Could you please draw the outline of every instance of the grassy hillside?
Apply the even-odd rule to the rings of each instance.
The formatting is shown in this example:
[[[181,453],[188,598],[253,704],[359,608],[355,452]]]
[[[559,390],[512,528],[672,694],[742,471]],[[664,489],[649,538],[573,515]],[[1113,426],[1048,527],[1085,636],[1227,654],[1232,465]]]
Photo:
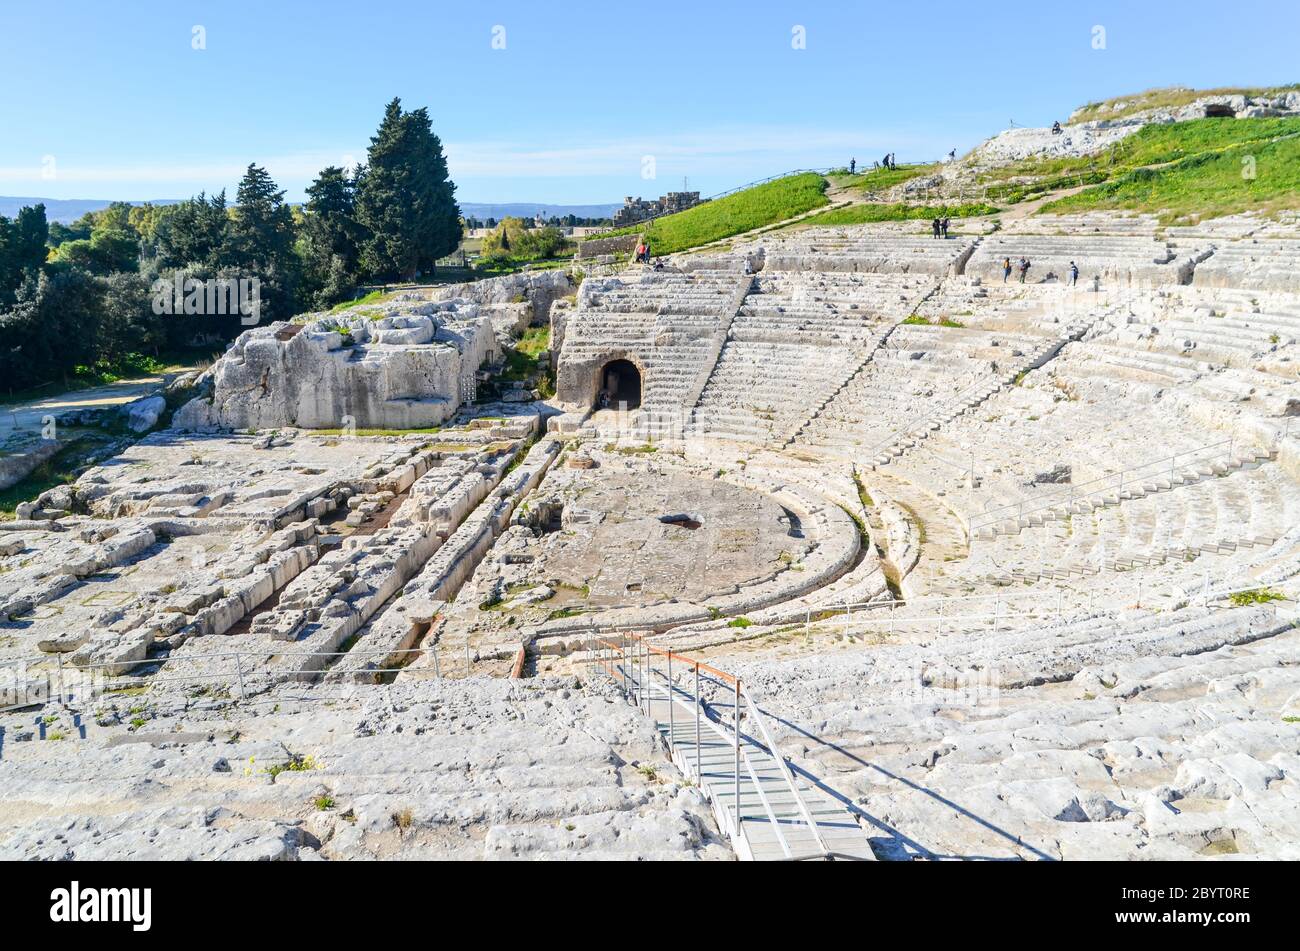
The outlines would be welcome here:
[[[1280,87],[1230,87],[1202,90],[1174,87],[1149,90],[1138,94],[1115,97],[1082,106],[1072,117],[1073,121],[1079,122],[1102,118],[1111,119],[1124,117],[1148,110],[1160,108],[1176,108],[1187,105],[1201,98],[1212,96],[1243,95],[1253,97],[1274,95],[1295,90],[1300,86],[1291,85]],[[1112,112],[1112,107],[1118,103],[1124,104]]]
[[[1182,201],[1160,206],[1167,189],[1139,200],[1140,191],[1125,190],[1123,200],[1134,204],[1111,205],[1116,186],[1163,179],[1183,169],[1182,183],[1173,186],[1177,192],[1187,192],[1191,180],[1210,171],[1196,172],[1213,158],[1232,155],[1238,164],[1238,184],[1242,155],[1255,154],[1300,134],[1300,118],[1277,119],[1202,119],[1179,123],[1147,125],[1105,151],[1092,156],[1050,159],[1027,159],[987,171],[981,177],[990,201],[1013,203],[1038,197],[1059,189],[1083,186],[1097,186],[1060,202],[1071,201],[1070,207],[1123,207],[1182,215],[1196,210]],[[1223,214],[1255,207],[1294,207],[1286,203],[1284,193],[1292,187],[1285,173],[1265,179],[1262,172],[1249,188],[1230,188],[1221,164],[1213,174],[1219,182],[1200,196],[1213,200],[1202,210],[1207,214]]]
[[[1266,142],[1254,142],[1202,152],[1167,165],[1135,169],[1086,190],[1044,205],[1041,212],[1056,213],[1098,209],[1120,209],[1158,213],[1165,224],[1191,221],[1254,210],[1267,213],[1300,208],[1300,128],[1289,137]],[[1246,175],[1253,165],[1254,177]],[[1222,120],[1235,123],[1249,120]]]
[[[799,221],[798,226],[837,226],[889,221],[920,220],[948,217],[952,218],[975,217],[996,213],[997,207],[982,203],[969,203],[946,205],[916,205],[900,203],[863,203],[832,209]]]
[[[902,165],[894,169],[879,168],[866,170],[850,176],[845,169],[829,175],[837,186],[855,188],[869,194],[887,190],[912,179],[938,171],[941,166],[937,163]]]
[[[780,179],[655,220],[646,229],[653,254],[665,254],[692,248],[778,222],[828,204],[825,194],[827,183],[823,176],[813,173],[805,173]],[[640,225],[597,235],[601,238],[619,234],[636,234],[644,230]]]

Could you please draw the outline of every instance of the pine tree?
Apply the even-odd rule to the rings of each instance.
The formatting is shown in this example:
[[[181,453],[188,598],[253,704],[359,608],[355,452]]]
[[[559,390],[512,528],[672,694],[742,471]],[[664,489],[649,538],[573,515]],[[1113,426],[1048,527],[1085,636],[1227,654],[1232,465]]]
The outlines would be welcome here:
[[[291,255],[294,237],[291,209],[283,201],[284,191],[279,189],[265,169],[250,164],[238,187],[235,213],[231,226],[231,238],[233,251],[232,264],[254,270],[286,265]]]
[[[356,219],[356,197],[357,175],[349,177],[345,170],[335,165],[323,170],[306,191],[308,195],[302,229],[302,256],[304,260],[304,293],[310,295],[315,306],[323,307],[331,305],[349,294],[359,279],[360,244],[365,231]]]

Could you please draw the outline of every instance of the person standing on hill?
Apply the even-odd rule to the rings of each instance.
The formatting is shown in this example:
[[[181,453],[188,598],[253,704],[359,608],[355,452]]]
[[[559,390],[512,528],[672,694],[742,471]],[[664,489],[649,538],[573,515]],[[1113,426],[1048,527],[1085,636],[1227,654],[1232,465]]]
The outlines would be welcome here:
[[[856,166],[856,159],[852,157],[849,166],[849,170],[850,174],[855,174]]]

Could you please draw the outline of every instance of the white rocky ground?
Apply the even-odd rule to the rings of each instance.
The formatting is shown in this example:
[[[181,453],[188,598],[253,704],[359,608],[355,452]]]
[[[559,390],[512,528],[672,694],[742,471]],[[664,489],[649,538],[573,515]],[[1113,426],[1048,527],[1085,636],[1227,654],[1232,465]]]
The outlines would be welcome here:
[[[1288,621],[1275,636],[1192,654],[1140,653],[1108,661],[1106,644],[1098,644],[1092,661],[1064,681],[1012,688],[999,684],[999,666],[1017,655],[988,649],[983,665],[945,679],[943,664],[962,661],[944,649],[967,634],[934,639],[925,650],[860,650],[765,664],[718,653],[711,661],[737,671],[762,697],[788,753],[829,788],[855,805],[880,856],[933,858],[1180,859],[1219,855],[1297,859],[1300,852],[1300,634]]]
[[[47,707],[39,715],[7,716],[0,725],[0,859],[167,859],[294,860],[317,859],[731,859],[702,795],[667,760],[649,724],[614,695],[567,679],[523,683],[479,677],[473,680],[416,682],[400,686],[282,688],[245,705],[201,696],[107,696],[78,723],[65,711]]]
[[[447,291],[448,300],[400,301],[379,315],[352,314],[352,345],[323,327],[251,335],[214,369],[216,402],[280,425],[281,404],[327,416],[355,408],[453,411],[466,370],[527,323],[551,319],[558,351],[558,400],[473,407],[439,430],[398,436],[162,431],[28,505],[0,529],[0,655],[6,713],[0,756],[0,852],[16,856],[194,856],[729,857],[706,802],[669,769],[647,722],[602,690],[584,663],[591,636],[638,629],[743,676],[801,767],[852,807],[881,857],[1296,857],[1299,741],[1293,599],[1300,570],[1300,291],[1295,220],[1247,217],[1167,231],[1142,215],[1022,219],[999,231],[960,226],[940,241],[906,224],[771,233],[728,251],[588,279],[570,304],[556,278]],[[462,361],[418,394],[373,391],[369,382],[436,352]],[[641,408],[591,412],[615,359],[640,374]],[[59,709],[41,692],[89,669],[109,672],[115,691]],[[460,312],[474,324],[477,351],[436,339]],[[311,350],[312,386],[283,370],[293,348]],[[1033,259],[1027,281],[1002,282],[1002,259]]]

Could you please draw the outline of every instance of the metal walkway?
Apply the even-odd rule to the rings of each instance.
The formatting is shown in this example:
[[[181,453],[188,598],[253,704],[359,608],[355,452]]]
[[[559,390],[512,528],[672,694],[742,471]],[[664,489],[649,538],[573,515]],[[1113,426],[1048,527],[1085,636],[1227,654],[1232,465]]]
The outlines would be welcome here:
[[[698,784],[711,803],[719,823],[743,860],[875,860],[864,832],[847,808],[803,777],[795,775],[773,741],[763,715],[739,679],[693,659],[651,645],[641,636],[592,641],[590,661],[618,682],[626,700],[651,717],[668,744],[675,765]],[[702,701],[702,688],[719,688],[727,700]]]

